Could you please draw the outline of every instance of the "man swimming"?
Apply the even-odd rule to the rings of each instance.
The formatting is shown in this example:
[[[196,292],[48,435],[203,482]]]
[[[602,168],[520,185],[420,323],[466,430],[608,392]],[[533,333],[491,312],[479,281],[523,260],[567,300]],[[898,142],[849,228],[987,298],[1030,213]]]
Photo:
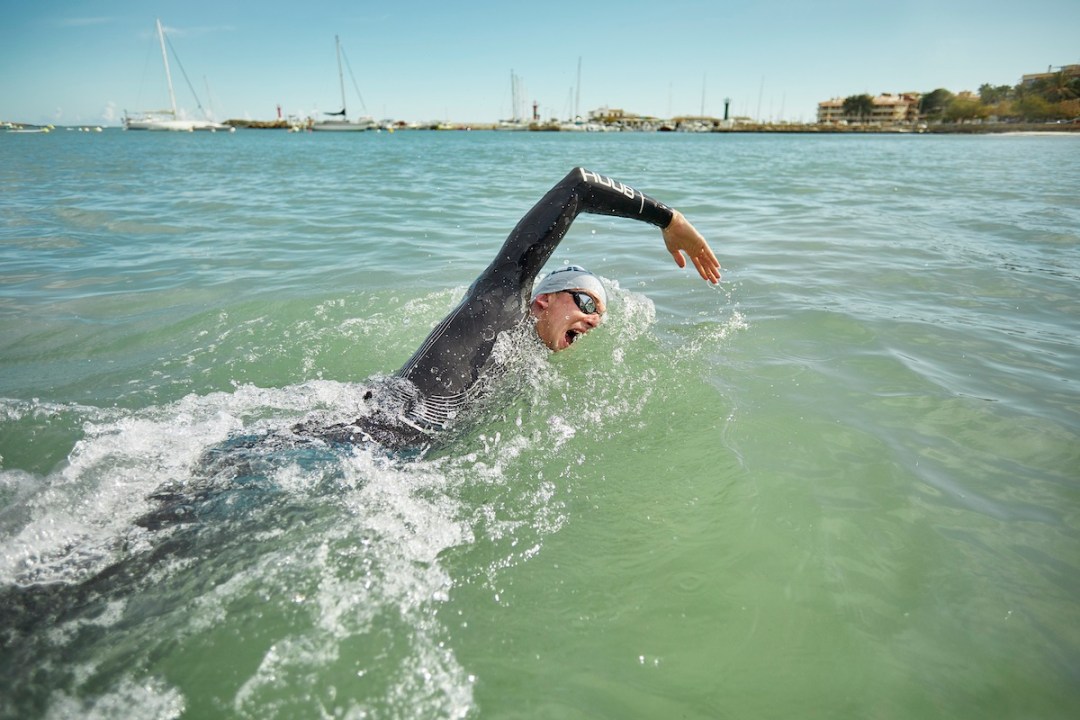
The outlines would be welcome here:
[[[551,189],[517,224],[492,262],[471,285],[457,307],[435,327],[414,354],[394,376],[374,385],[365,395],[372,412],[346,424],[317,429],[305,423],[293,429],[300,435],[314,435],[333,442],[374,442],[390,450],[421,449],[431,445],[435,437],[490,389],[491,382],[498,374],[493,356],[498,341],[531,319],[537,338],[553,352],[561,351],[598,326],[608,304],[603,282],[586,270],[574,265],[551,272],[534,288],[535,279],[580,212],[611,215],[644,221],[660,228],[667,249],[681,269],[689,258],[702,278],[711,283],[719,283],[719,263],[705,239],[682,214],[624,184],[582,168],[575,168]]]
[[[266,476],[278,462],[293,463],[292,450],[311,450],[313,441],[335,445],[372,444],[413,458],[434,446],[464,412],[476,406],[504,373],[499,346],[531,339],[558,353],[598,326],[607,308],[607,293],[598,276],[574,265],[554,270],[536,285],[535,279],[581,211],[642,220],[661,228],[665,246],[681,269],[690,258],[703,280],[718,283],[720,265],[705,239],[682,214],[621,183],[577,167],[552,188],[516,225],[493,261],[471,285],[456,308],[433,329],[418,349],[394,376],[377,379],[368,386],[358,417],[346,423],[328,425],[314,416],[281,434],[236,436],[206,451],[199,461],[196,480],[184,487],[165,486],[150,496],[158,506],[136,522],[150,530],[178,522],[192,522],[227,508],[259,504],[259,489],[267,489]]]

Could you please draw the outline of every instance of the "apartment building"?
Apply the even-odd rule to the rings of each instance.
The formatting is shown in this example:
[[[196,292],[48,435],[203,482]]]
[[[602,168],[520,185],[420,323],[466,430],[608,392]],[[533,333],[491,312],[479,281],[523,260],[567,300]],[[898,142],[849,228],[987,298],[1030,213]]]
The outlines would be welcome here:
[[[1080,64],[1061,66],[1056,72],[1053,67],[1048,67],[1048,71],[1044,73],[1024,74],[1021,79],[1021,86],[1029,87],[1038,81],[1053,79],[1059,72],[1067,78],[1080,77]]]
[[[918,121],[919,93],[910,92],[898,94],[885,93],[872,98],[872,112],[866,117],[850,116],[845,114],[843,106],[844,98],[835,98],[819,103],[817,119],[820,124],[858,124],[881,125],[910,124]]]

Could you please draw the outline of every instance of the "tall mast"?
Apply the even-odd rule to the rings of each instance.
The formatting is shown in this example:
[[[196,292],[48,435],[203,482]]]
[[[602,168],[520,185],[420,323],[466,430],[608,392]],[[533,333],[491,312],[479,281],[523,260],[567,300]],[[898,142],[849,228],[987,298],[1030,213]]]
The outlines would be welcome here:
[[[577,69],[577,80],[575,101],[574,108],[574,119],[575,121],[580,118],[580,101],[581,79],[581,65],[582,59],[579,55]]]
[[[519,89],[519,81],[512,68],[511,70],[512,100],[512,118],[515,122],[521,119]]]
[[[344,87],[341,60],[341,56],[339,36],[335,35],[335,40],[338,66],[339,70],[339,80],[342,104],[342,120],[347,119]]]
[[[173,117],[177,118],[177,109],[175,97],[167,55],[162,25],[159,18],[156,22],[159,37],[169,92]]]

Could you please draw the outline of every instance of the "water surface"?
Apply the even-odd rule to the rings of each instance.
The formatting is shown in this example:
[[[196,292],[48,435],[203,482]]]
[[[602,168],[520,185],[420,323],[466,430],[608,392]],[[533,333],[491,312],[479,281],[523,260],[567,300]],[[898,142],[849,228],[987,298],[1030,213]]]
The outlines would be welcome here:
[[[226,135],[87,133],[0,136],[0,579],[3,608],[0,715],[23,717],[715,718],[720,717],[1074,717],[1080,704],[1080,346],[1080,137],[596,135],[401,132],[338,137],[249,131]],[[712,242],[726,273],[718,290],[672,264],[654,228],[613,217],[581,217],[551,262],[581,262],[610,280],[614,298],[606,325],[560,356],[524,359],[518,389],[440,452],[416,461],[365,450],[256,456],[255,483],[199,522],[149,530],[138,523],[157,491],[198,485],[200,457],[232,435],[273,431],[315,413],[347,415],[359,406],[365,378],[395,371],[457,300],[525,210],[574,164],[610,174],[684,211]]]

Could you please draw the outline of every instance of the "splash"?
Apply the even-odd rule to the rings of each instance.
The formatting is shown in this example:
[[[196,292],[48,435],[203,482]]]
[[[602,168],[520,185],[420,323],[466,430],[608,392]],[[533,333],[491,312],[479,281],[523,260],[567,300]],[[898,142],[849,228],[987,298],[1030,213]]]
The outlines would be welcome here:
[[[362,411],[364,385],[319,380],[273,389],[241,384],[232,392],[185,396],[176,402],[129,411],[2,401],[0,415],[9,424],[48,414],[81,428],[65,460],[49,473],[0,470],[0,489],[6,501],[0,526],[0,581],[15,602],[28,601],[22,624],[2,630],[14,651],[0,661],[7,697],[0,710],[20,714],[105,716],[117,708],[146,706],[162,717],[231,713],[241,717],[464,717],[474,710],[474,677],[455,649],[453,634],[441,613],[464,583],[490,587],[495,597],[506,569],[532,560],[568,520],[567,498],[594,448],[640,418],[656,392],[664,350],[651,335],[656,310],[648,299],[612,286],[612,298],[622,306],[599,331],[560,356],[501,348],[500,361],[513,369],[511,391],[486,408],[442,449],[425,458],[403,459],[369,447],[337,448],[258,444],[242,469],[226,464],[207,474],[206,451],[245,435],[271,437],[310,415],[343,419]],[[187,492],[205,482],[219,483],[192,519],[153,529],[140,523],[163,492]]]

